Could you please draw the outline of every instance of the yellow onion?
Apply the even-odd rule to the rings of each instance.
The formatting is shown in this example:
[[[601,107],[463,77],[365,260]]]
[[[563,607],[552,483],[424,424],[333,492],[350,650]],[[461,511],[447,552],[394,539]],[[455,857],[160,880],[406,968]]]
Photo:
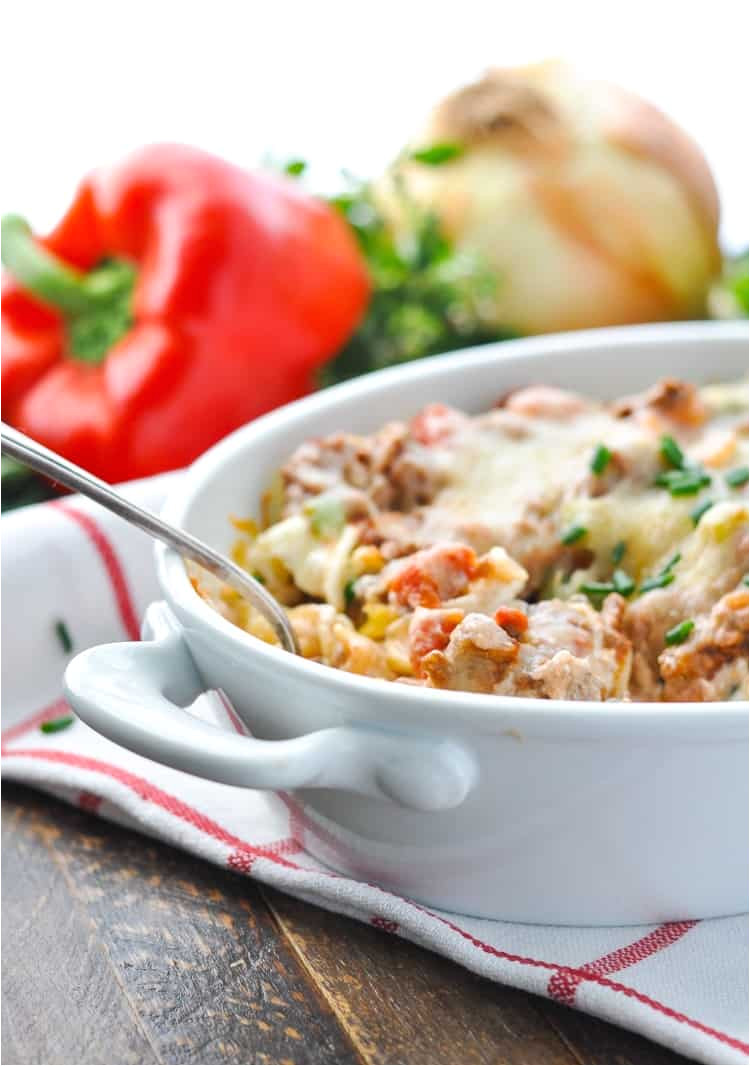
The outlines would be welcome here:
[[[446,235],[488,267],[497,281],[485,315],[488,323],[530,333],[624,323],[697,317],[704,315],[708,288],[721,266],[717,237],[719,210],[716,188],[708,164],[695,142],[654,106],[615,85],[588,79],[564,64],[551,62],[524,68],[490,70],[480,80],[451,94],[436,107],[424,129],[375,186],[376,201],[397,230],[407,230],[413,205],[436,212]]]

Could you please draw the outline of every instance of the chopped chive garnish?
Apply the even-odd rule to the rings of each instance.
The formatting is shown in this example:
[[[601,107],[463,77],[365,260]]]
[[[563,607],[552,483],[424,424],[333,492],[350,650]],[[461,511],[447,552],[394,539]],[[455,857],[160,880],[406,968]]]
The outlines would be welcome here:
[[[621,540],[616,544],[612,550],[611,556],[612,560],[615,565],[619,564],[622,560],[627,548],[626,542]]]
[[[610,582],[589,582],[581,585],[579,591],[583,593],[594,601],[599,601],[603,598],[616,590],[614,584]]]
[[[355,597],[355,592],[354,585],[356,579],[353,578],[346,582],[344,586],[344,596],[345,604],[347,608],[351,605]]]
[[[711,483],[711,479],[709,475],[696,472],[687,474],[681,479],[676,481],[668,487],[672,496],[680,496],[695,495],[704,487]]]
[[[670,572],[663,572],[656,576],[645,578],[641,583],[639,589],[640,594],[656,589],[666,587],[674,581],[675,575]]]
[[[251,576],[262,585],[266,585],[266,579],[263,574],[258,571],[254,571]]]
[[[627,597],[631,595],[635,589],[635,581],[631,576],[621,569],[616,569],[613,574],[612,581],[615,590],[622,596]]]
[[[71,714],[43,722],[40,726],[40,731],[47,734],[54,733],[65,729],[74,723],[74,718]]]
[[[672,496],[678,496],[695,495],[702,488],[710,484],[711,480],[709,475],[700,470],[692,469],[688,470],[672,470],[659,474],[655,480],[655,484],[667,488]]]
[[[661,436],[660,449],[660,453],[663,459],[672,467],[677,470],[683,470],[685,459],[684,454],[674,438],[668,435]]]
[[[600,443],[597,446],[590,464],[591,471],[596,475],[600,475],[604,472],[612,457],[612,453],[605,445]]]
[[[660,574],[665,574],[672,570],[675,565],[681,560],[682,556],[680,552],[676,552],[665,565],[660,572]]]
[[[698,505],[690,512],[690,516],[693,522],[693,524],[697,526],[703,516],[714,504],[714,500],[707,500]]]
[[[748,482],[749,472],[748,466],[743,466],[735,469],[727,473],[725,479],[728,485],[733,488],[739,487]]]
[[[413,152],[412,157],[415,161],[432,166],[437,166],[453,160],[460,156],[464,152],[461,144],[445,142],[443,143],[437,143],[430,146]]]
[[[73,645],[68,628],[63,620],[58,620],[55,624],[55,632],[65,654],[69,654],[73,650]]]
[[[580,525],[573,525],[561,535],[561,542],[565,545],[570,545],[576,543],[587,534],[587,528]]]
[[[665,633],[664,638],[666,645],[677,645],[682,643],[689,637],[693,630],[695,625],[694,621],[688,619],[674,626]]]

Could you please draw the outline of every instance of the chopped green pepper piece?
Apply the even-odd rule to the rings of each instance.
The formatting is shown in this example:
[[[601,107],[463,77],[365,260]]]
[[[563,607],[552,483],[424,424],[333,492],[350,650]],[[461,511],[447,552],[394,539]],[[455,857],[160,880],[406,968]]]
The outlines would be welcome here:
[[[308,503],[304,509],[310,518],[310,527],[313,533],[318,536],[326,536],[338,533],[345,524],[346,516],[344,506],[340,498],[332,495],[321,495]]]
[[[344,596],[345,604],[347,608],[351,605],[355,597],[355,591],[354,587],[356,579],[352,578],[344,584]]]

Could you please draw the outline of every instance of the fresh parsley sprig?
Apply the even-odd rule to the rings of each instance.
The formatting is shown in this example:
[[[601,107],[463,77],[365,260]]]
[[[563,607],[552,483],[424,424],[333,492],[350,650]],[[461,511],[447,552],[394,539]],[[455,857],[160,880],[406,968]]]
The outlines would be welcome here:
[[[483,310],[495,293],[496,280],[474,256],[459,251],[443,232],[436,216],[406,201],[406,193],[400,193],[408,226],[397,234],[379,209],[369,184],[350,179],[350,189],[329,201],[349,223],[368,266],[373,290],[364,320],[336,358],[324,367],[319,381],[327,386],[371,371],[463,347],[511,337],[514,332],[487,325]],[[438,165],[437,160],[420,160],[429,165]]]

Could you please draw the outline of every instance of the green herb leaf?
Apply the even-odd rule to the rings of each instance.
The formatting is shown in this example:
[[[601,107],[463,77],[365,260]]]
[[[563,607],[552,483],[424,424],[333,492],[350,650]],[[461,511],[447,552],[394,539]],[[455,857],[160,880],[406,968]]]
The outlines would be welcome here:
[[[749,470],[747,465],[742,467],[739,467],[727,473],[725,479],[728,485],[733,488],[739,487],[747,483],[749,475]]]
[[[366,262],[371,280],[372,290],[366,314],[339,354],[322,368],[319,378],[321,385],[329,385],[379,369],[460,348],[514,337],[514,331],[488,324],[488,310],[492,307],[498,283],[478,254],[457,249],[443,231],[436,215],[411,201],[402,188],[397,188],[403,210],[404,225],[396,231],[379,207],[368,184],[352,183],[351,190],[329,201],[350,226]]]
[[[616,569],[613,574],[612,581],[615,590],[624,597],[628,597],[634,592],[636,585],[635,581],[631,576],[621,569]]]
[[[72,715],[67,715],[43,722],[39,727],[41,732],[48,734],[55,733],[63,730],[72,725],[75,719]]]
[[[573,525],[561,535],[561,543],[565,545],[571,545],[577,542],[585,536],[588,531],[586,527],[579,525]]]
[[[645,578],[641,583],[639,589],[639,593],[645,593],[654,589],[663,588],[667,586],[673,582],[675,578],[674,574],[670,572],[663,572],[656,576]]]
[[[266,585],[267,583],[266,579],[263,574],[258,571],[253,571],[252,577],[262,585]]]
[[[682,644],[689,637],[693,630],[695,625],[694,621],[688,619],[674,626],[665,633],[664,638],[666,645],[675,645]]]
[[[463,151],[463,147],[459,144],[455,143],[444,142],[442,143],[437,143],[425,148],[417,150],[412,153],[412,159],[420,163],[432,166],[442,165],[455,159],[462,155]]]
[[[307,168],[307,161],[300,159],[292,159],[285,164],[283,169],[285,174],[292,177],[296,177],[302,175]]]
[[[598,476],[602,474],[606,469],[612,457],[612,453],[605,445],[600,443],[597,446],[590,464],[590,468],[593,473]]]
[[[616,544],[612,550],[611,557],[614,564],[618,565],[622,560],[627,548],[626,542],[622,540]]]
[[[707,500],[696,506],[690,513],[690,516],[695,526],[698,525],[702,517],[714,504],[714,500]]]
[[[662,435],[660,445],[660,453],[663,459],[672,467],[679,470],[683,470],[685,463],[685,459],[684,454],[674,438],[668,435]]]
[[[65,654],[69,654],[73,650],[73,645],[67,626],[63,620],[58,620],[55,624],[55,632]]]

